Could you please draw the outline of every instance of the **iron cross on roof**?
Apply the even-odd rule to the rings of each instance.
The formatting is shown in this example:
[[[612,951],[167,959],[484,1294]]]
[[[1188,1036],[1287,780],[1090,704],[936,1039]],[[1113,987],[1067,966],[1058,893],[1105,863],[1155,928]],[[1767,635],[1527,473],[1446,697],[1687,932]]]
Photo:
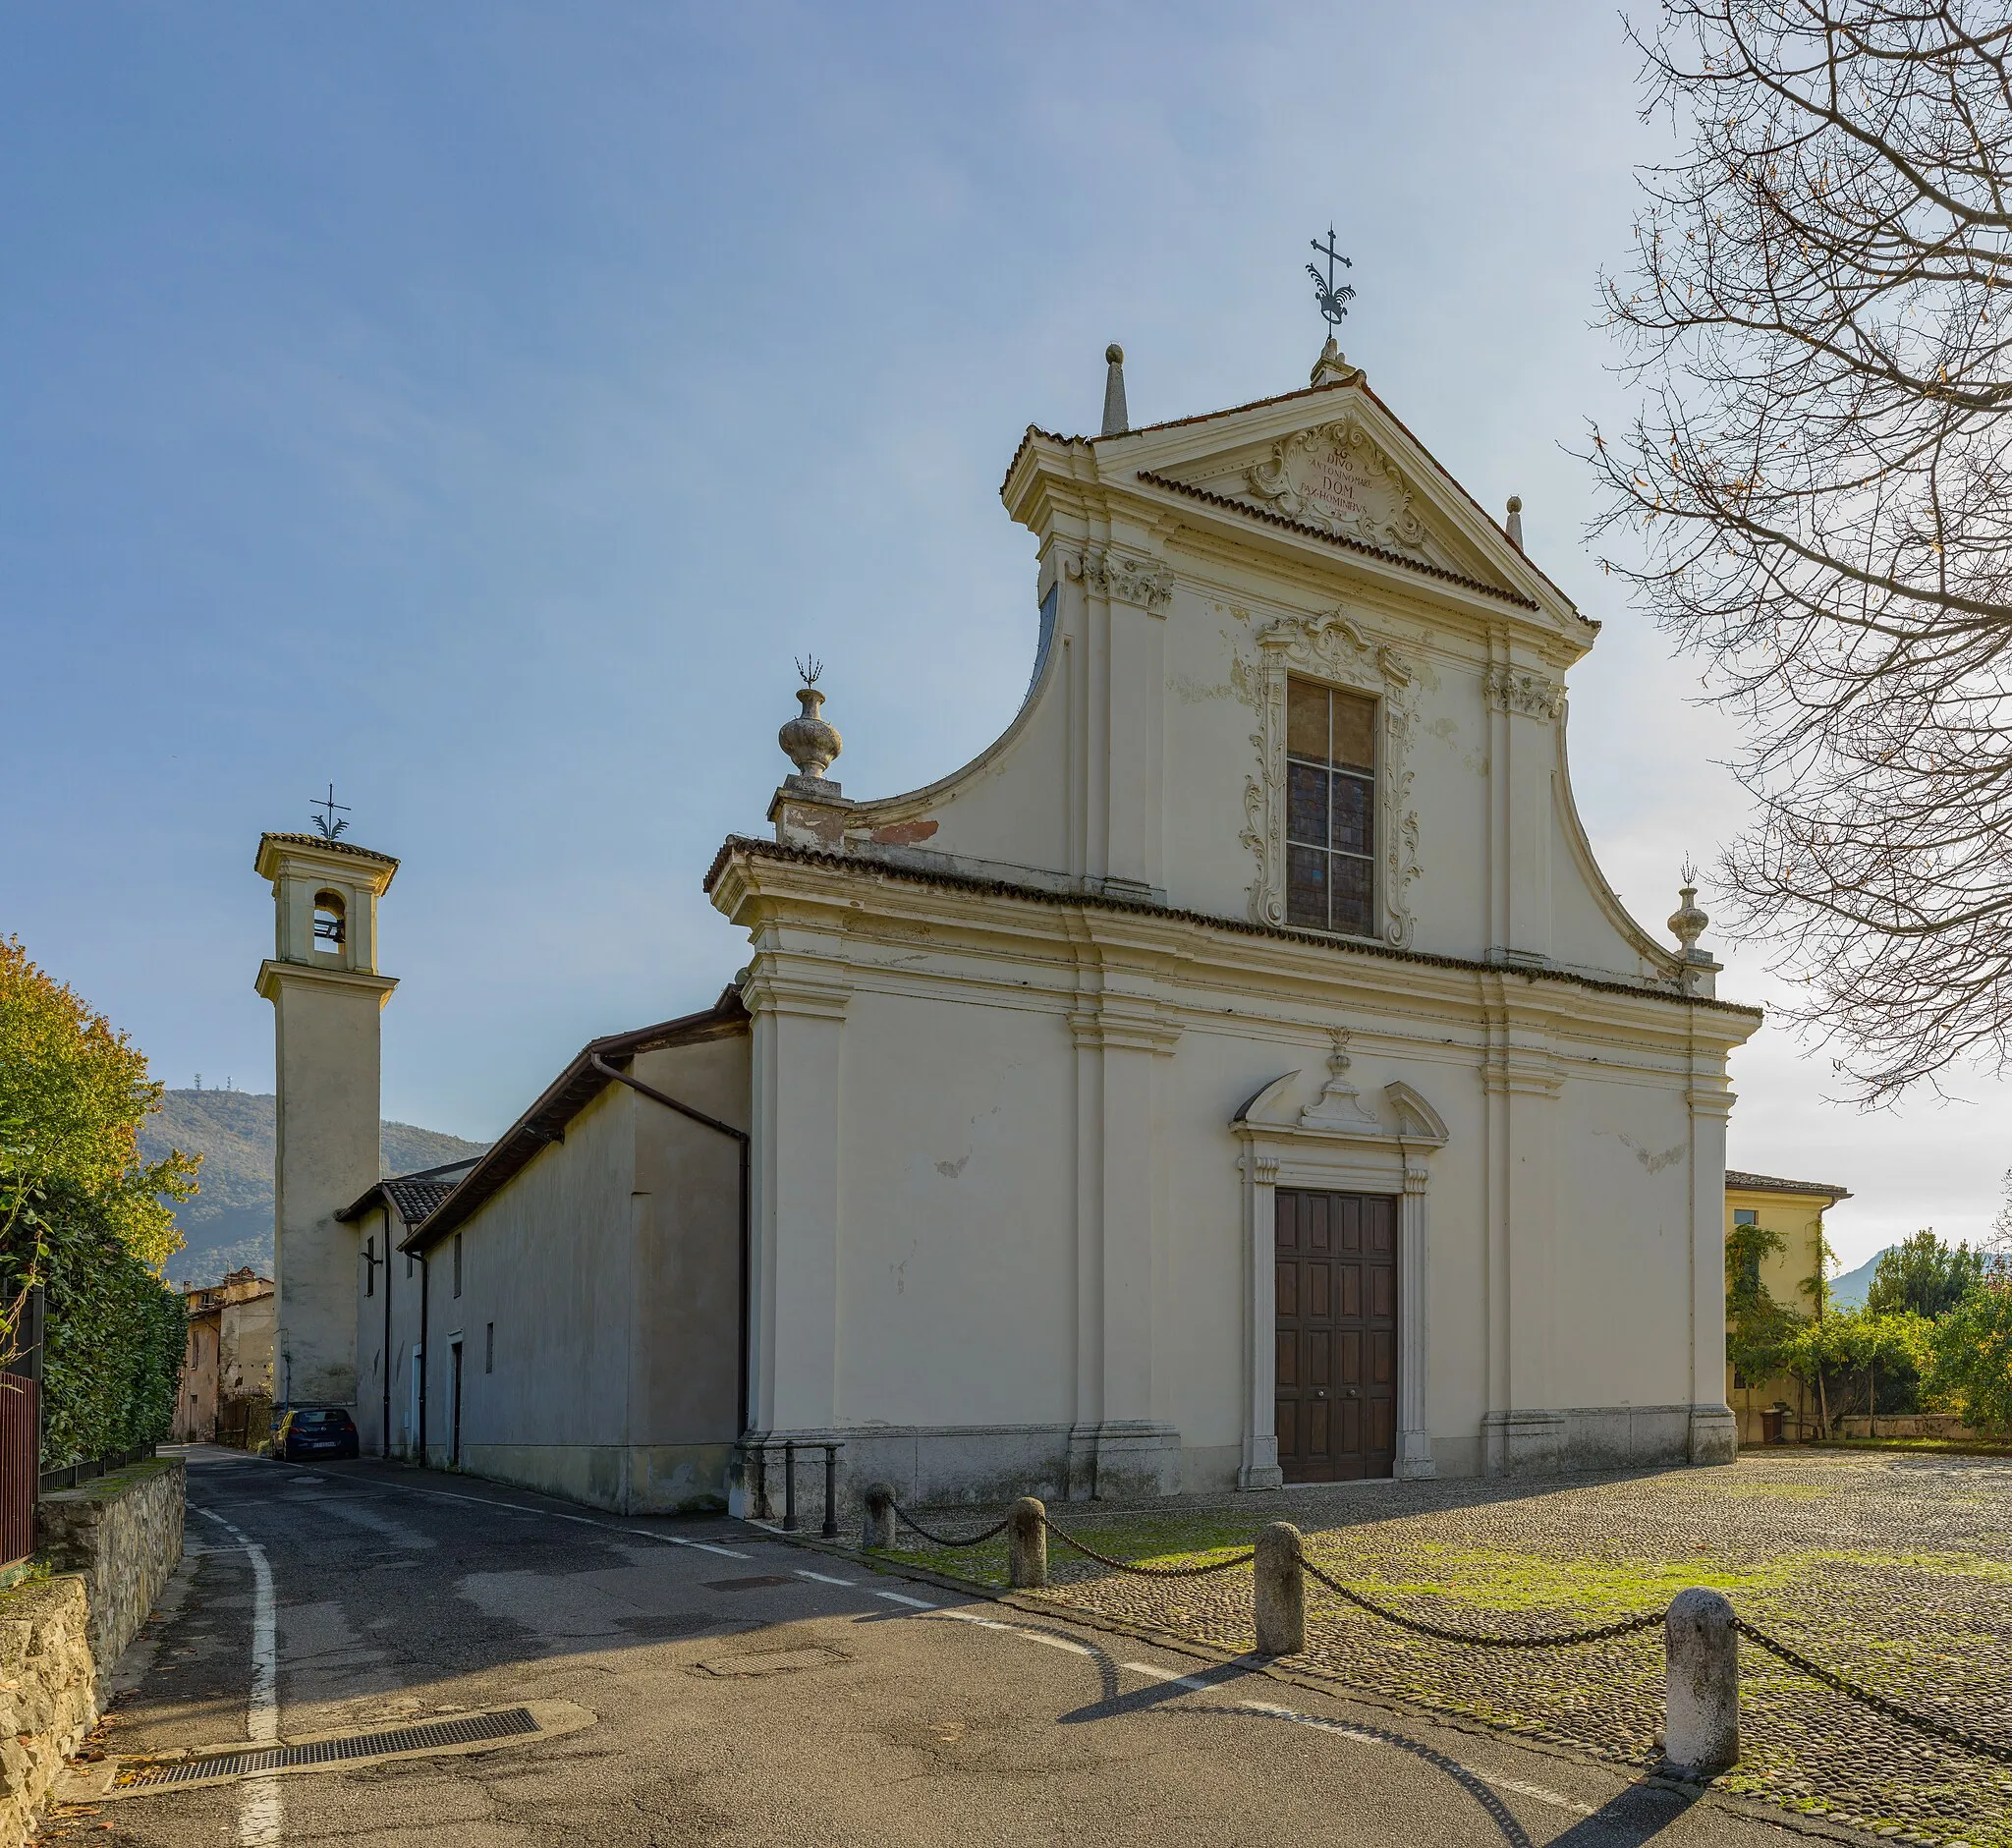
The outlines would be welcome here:
[[[1315,285],[1317,302],[1324,320],[1337,330],[1347,311],[1347,305],[1356,293],[1352,286],[1344,284],[1337,288],[1335,281],[1335,265],[1337,261],[1345,268],[1352,268],[1352,261],[1335,249],[1335,228],[1331,225],[1325,246],[1319,241],[1312,241],[1311,249],[1327,259],[1324,280],[1320,269],[1311,262],[1306,266]]]
[[[311,815],[315,825],[325,840],[333,841],[346,830],[349,821],[336,819],[337,812],[347,813],[350,807],[334,801],[332,781],[324,798],[316,801],[312,807]]]

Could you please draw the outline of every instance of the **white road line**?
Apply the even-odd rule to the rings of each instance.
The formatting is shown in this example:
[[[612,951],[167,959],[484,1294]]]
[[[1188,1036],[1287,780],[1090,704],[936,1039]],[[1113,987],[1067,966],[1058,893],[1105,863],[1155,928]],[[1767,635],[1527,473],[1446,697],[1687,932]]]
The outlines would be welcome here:
[[[873,1595],[885,1600],[921,1610],[935,1610],[939,1607],[926,1601],[891,1592],[881,1591]]]
[[[1013,1635],[1027,1641],[1084,1656],[1094,1656],[1098,1652],[1074,1640],[1017,1625],[1002,1623],[963,1611],[936,1609],[935,1616],[967,1623],[982,1628]]]
[[[1453,1761],[1459,1770],[1493,1788],[1515,1794],[1524,1795],[1588,1819],[1597,1813],[1593,1808],[1562,1794],[1537,1785],[1506,1777],[1475,1764]],[[1242,1708],[1362,1743],[1390,1747],[1392,1741],[1338,1722],[1272,1704],[1247,1701],[1238,1704]]]
[[[371,1488],[381,1488],[422,1497],[467,1503],[494,1510],[498,1509],[526,1516],[590,1526],[602,1532],[626,1534],[676,1546],[695,1549],[733,1559],[746,1560],[752,1555],[717,1545],[651,1531],[618,1526],[588,1517],[447,1491],[429,1490],[402,1484],[386,1483],[376,1479],[356,1479],[367,1483]]]
[[[276,1679],[277,1658],[274,1585],[269,1562],[263,1548],[222,1516],[206,1508],[196,1510],[230,1534],[247,1555],[253,1575],[253,1596],[251,1681],[248,1704],[248,1737],[252,1744],[272,1744],[280,1736]],[[282,1802],[277,1778],[248,1776],[240,1786],[239,1832],[241,1848],[277,1848],[282,1841]]]
[[[804,1569],[795,1569],[795,1576],[832,1586],[852,1588],[857,1582]]]
[[[1392,1747],[1392,1741],[1371,1732],[1270,1703],[1242,1700],[1240,1708],[1367,1745]],[[1503,1776],[1482,1767],[1455,1761],[1459,1769],[1497,1790],[1526,1796],[1583,1817],[1593,1817],[1595,1809],[1545,1787]],[[935,1615],[1090,1657],[1098,1652],[1062,1637],[989,1619],[969,1612],[938,1609]],[[1121,1669],[1153,1682],[1199,1693],[1221,1693],[1219,1686],[1144,1662],[1130,1661],[1118,1664]],[[887,1592],[879,1596],[904,1602],[916,1602]]]
[[[1193,1677],[1185,1676],[1148,1664],[1138,1662],[1120,1663],[1122,1669],[1164,1684],[1179,1686],[1193,1692],[1214,1692],[1219,1691],[1210,1684]]]

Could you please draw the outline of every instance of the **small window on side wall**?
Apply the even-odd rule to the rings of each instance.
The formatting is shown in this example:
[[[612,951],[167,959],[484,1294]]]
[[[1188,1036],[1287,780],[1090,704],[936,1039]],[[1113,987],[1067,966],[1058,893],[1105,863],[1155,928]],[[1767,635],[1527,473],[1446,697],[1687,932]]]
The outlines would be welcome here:
[[[1354,936],[1374,936],[1376,700],[1294,677],[1287,685],[1287,923]]]
[[[313,918],[314,948],[325,953],[335,953],[346,940],[346,906],[341,894],[330,890],[322,890],[315,895]]]

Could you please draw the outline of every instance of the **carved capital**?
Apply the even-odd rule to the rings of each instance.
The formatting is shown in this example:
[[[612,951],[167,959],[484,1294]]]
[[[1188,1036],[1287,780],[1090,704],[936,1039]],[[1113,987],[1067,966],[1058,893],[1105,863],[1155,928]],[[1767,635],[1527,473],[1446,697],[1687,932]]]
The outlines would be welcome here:
[[[1106,551],[1093,551],[1085,557],[1084,575],[1091,587],[1111,599],[1140,605],[1151,610],[1160,610],[1171,600],[1173,581],[1171,569],[1163,563]]]
[[[1484,695],[1490,706],[1497,710],[1519,713],[1549,722],[1556,719],[1562,706],[1563,689],[1558,684],[1537,673],[1493,665],[1487,669],[1482,682]]]

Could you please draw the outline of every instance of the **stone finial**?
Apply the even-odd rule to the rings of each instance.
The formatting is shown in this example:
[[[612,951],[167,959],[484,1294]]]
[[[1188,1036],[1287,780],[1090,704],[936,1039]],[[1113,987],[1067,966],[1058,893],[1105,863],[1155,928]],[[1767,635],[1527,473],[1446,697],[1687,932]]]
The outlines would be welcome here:
[[[1334,337],[1330,334],[1310,375],[1310,383],[1314,386],[1347,384],[1361,381],[1366,377],[1361,367],[1351,364],[1339,348]]]
[[[1506,533],[1510,543],[1521,553],[1524,549],[1524,541],[1522,516],[1523,503],[1520,496],[1511,495],[1507,503]]]
[[[1697,941],[1710,923],[1708,917],[1696,903],[1696,869],[1687,861],[1682,875],[1684,882],[1680,888],[1680,906],[1667,921],[1667,926],[1678,939],[1685,962],[1709,961],[1708,953],[1697,949]]]
[[[1123,369],[1124,354],[1121,345],[1112,342],[1106,349],[1107,373],[1100,434],[1106,437],[1124,433],[1130,427]]]
[[[830,765],[842,750],[842,739],[837,730],[820,716],[825,697],[815,684],[823,668],[813,659],[809,664],[797,663],[806,683],[797,693],[803,710],[778,729],[778,744],[802,776],[822,782]]]

